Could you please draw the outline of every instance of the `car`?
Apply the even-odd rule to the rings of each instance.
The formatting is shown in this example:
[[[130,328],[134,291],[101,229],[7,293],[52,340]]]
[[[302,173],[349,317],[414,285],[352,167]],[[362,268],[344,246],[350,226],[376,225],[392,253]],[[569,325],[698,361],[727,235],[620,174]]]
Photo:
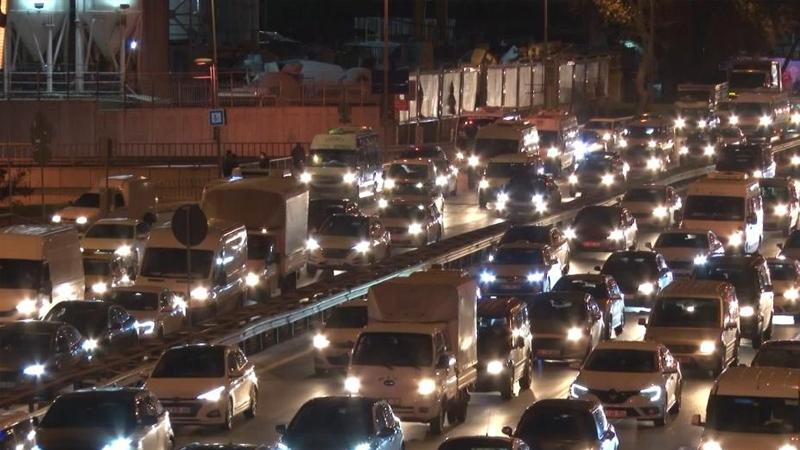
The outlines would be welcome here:
[[[661,232],[657,238],[654,245],[647,244],[652,250],[661,254],[666,261],[674,276],[691,276],[695,265],[704,265],[710,256],[724,254],[724,246],[711,230],[673,229]]]
[[[703,131],[691,131],[685,138],[678,152],[681,165],[696,164],[708,165],[714,163],[718,148],[726,143],[713,132]],[[740,141],[735,139],[736,131],[742,132],[737,128],[725,133],[732,135],[728,138],[729,144],[739,144],[743,142],[744,138],[742,133]]]
[[[196,442],[187,445],[180,448],[180,450],[270,450],[269,446],[262,444],[251,444],[229,443],[202,443]]]
[[[773,331],[774,292],[769,270],[765,258],[758,255],[740,256],[716,255],[707,259],[706,264],[695,267],[694,275],[695,279],[726,281],[731,283],[735,288],[739,306],[739,319],[742,336],[750,339],[753,348],[757,349],[763,341],[771,339]]]
[[[800,341],[793,339],[791,340],[773,340],[764,342],[762,346],[756,353],[751,364],[752,367],[780,367],[792,369],[800,369]]]
[[[384,165],[384,175],[381,200],[388,201],[395,198],[400,198],[420,202],[434,202],[440,211],[444,211],[444,198],[443,193],[444,187],[438,186],[436,182],[438,176],[435,165],[428,159],[417,158],[411,159],[396,160]]]
[[[356,215],[361,213],[357,203],[347,198],[337,199],[325,198],[309,199],[308,214],[308,231],[316,231],[325,219],[330,216],[336,214]]]
[[[793,230],[789,235],[784,242],[777,245],[779,251],[777,256],[791,259],[800,260],[800,230]]]
[[[138,285],[139,286],[114,288],[105,301],[123,307],[135,320],[135,325],[139,333],[140,338],[161,338],[179,332],[187,323],[187,305],[185,301],[185,293],[176,293],[159,287]]]
[[[165,351],[158,360],[144,385],[161,399],[174,424],[185,424],[221,426],[224,431],[233,429],[234,417],[240,413],[251,419],[257,415],[259,384],[253,363],[249,362],[239,347],[223,345],[190,344],[172,348]]]
[[[0,327],[0,390],[14,389],[24,383],[33,383],[49,380],[61,371],[75,367],[88,360],[88,354],[84,346],[84,340],[79,331],[70,325],[62,322],[40,321],[17,321]]]
[[[622,334],[625,322],[625,298],[613,276],[605,274],[570,274],[562,277],[553,287],[552,291],[556,292],[573,291],[583,292],[591,295],[600,308],[605,321],[604,338],[610,338],[612,329],[617,337]]]
[[[102,301],[88,301],[65,301],[57,303],[48,311],[42,320],[65,322],[76,328],[85,339],[84,348],[89,351],[97,353],[106,353],[136,345],[140,342],[135,318],[119,305]]]
[[[773,178],[762,178],[759,182],[765,215],[764,222],[764,230],[780,230],[785,236],[798,226],[798,221],[800,217],[800,197],[799,199],[795,181],[786,177],[777,177]]]
[[[586,206],[577,213],[570,227],[565,230],[565,236],[571,241],[573,250],[597,252],[612,252],[616,250],[624,250],[637,245],[638,226],[634,217],[627,209],[617,206]]]
[[[379,209],[378,216],[390,234],[392,245],[398,247],[421,247],[441,240],[444,232],[444,223],[443,216],[436,207],[434,203],[420,203],[416,201],[403,199],[393,199],[384,207]]]
[[[769,270],[773,288],[773,308],[775,314],[793,315],[795,317],[800,317],[800,262],[794,259],[778,258],[767,258],[767,265]]]
[[[520,152],[504,154],[492,157],[488,162],[487,166],[483,173],[478,185],[478,200],[480,208],[486,208],[490,202],[495,202],[499,194],[504,190],[507,183],[516,176],[534,176],[544,174],[544,167],[543,163],[539,157]]]
[[[559,187],[550,175],[515,175],[501,188],[496,197],[487,207],[495,211],[497,215],[511,219],[525,219],[561,209],[562,198]]]
[[[641,186],[631,187],[625,193],[620,204],[624,208],[628,209],[635,218],[639,226],[645,226],[670,227],[674,221],[675,212],[682,209],[682,200],[673,187],[667,185],[647,184]]]
[[[598,188],[608,190],[616,189],[623,185],[627,178],[628,166],[617,153],[601,151],[586,154],[583,160],[579,162],[575,171],[567,177],[570,192],[573,196],[580,192],[588,191],[597,192]]]
[[[365,300],[359,299],[346,302],[332,309],[330,314],[314,336],[312,342],[316,352],[314,358],[315,370],[316,374],[322,374],[329,370],[346,369],[350,359],[350,353],[360,332],[367,324],[367,304]]]
[[[36,431],[37,447],[42,450],[60,450],[70,448],[76,448],[97,450],[108,449],[171,450],[175,439],[169,415],[157,397],[146,389],[135,388],[100,387],[67,393],[60,396],[51,404],[42,418]]]
[[[777,166],[773,154],[772,146],[769,144],[747,143],[738,145],[729,145],[721,148],[717,153],[716,170],[723,172],[737,172],[744,173],[755,178],[770,178],[775,176]]]
[[[600,273],[613,276],[625,297],[626,306],[640,306],[647,307],[651,305],[654,298],[667,286],[673,281],[673,275],[662,255],[653,251],[640,251],[632,250],[612,253],[606,260],[600,269]]]
[[[569,241],[560,229],[551,225],[519,225],[515,224],[508,227],[501,237],[498,245],[502,245],[519,242],[528,242],[548,245],[559,261],[566,274],[569,270],[571,255]]]
[[[530,388],[533,374],[532,359],[532,335],[529,324],[526,304],[516,298],[495,298],[479,301],[477,307],[477,321],[478,379],[476,392],[499,391],[503,400],[509,400],[515,395],[515,384],[521,392]]]
[[[342,450],[363,449],[400,450],[404,448],[404,435],[398,419],[387,401],[356,396],[336,397],[332,396],[315,398],[302,405],[289,424],[276,426],[276,430],[280,437],[280,448],[295,450]]]
[[[668,421],[671,414],[676,414],[680,411],[683,379],[679,363],[665,346],[651,341],[624,341],[616,340],[601,343],[595,348],[584,363],[569,390],[569,397],[575,399],[593,400],[601,403],[608,418],[615,419],[633,418],[639,421],[652,420],[656,426],[664,426]]]
[[[0,449],[5,450],[34,450],[36,447],[36,437],[34,420],[28,413],[21,411],[8,411],[10,412],[0,413],[0,442]]]
[[[582,361],[605,336],[603,313],[591,295],[578,291],[559,291],[544,293],[526,300],[533,337],[534,358],[547,361]]]
[[[444,150],[438,144],[423,144],[408,147],[399,154],[398,158],[403,159],[422,158],[431,160],[437,169],[437,175],[436,184],[445,190],[445,194],[454,195],[457,193],[458,170],[453,163],[452,165]]]
[[[319,269],[324,269],[332,272],[333,269],[348,269],[367,266],[383,259],[390,254],[391,236],[379,217],[360,215],[335,214],[324,221],[319,230],[310,237],[307,242],[308,260],[308,272],[313,275]]]
[[[720,145],[736,145],[744,143],[746,141],[746,137],[740,128],[737,127],[725,126],[724,127],[720,127],[715,130],[718,136]]]
[[[464,436],[460,437],[452,437],[448,438],[439,446],[437,450],[529,450],[529,448],[522,440],[510,437],[500,436]]]
[[[488,295],[531,295],[549,291],[552,285],[556,283],[563,273],[563,269],[557,257],[548,245],[522,242],[501,245],[480,269],[480,282],[482,292]]]
[[[576,144],[583,153],[584,157],[588,153],[599,151],[606,151],[611,143],[611,136],[609,133],[609,139],[604,141],[603,136],[606,134],[600,130],[583,128],[579,131]],[[580,155],[576,155],[576,157],[580,162]]]
[[[615,428],[608,420],[600,403],[587,400],[557,399],[537,400],[524,411],[515,430],[508,426],[503,428],[503,433],[523,441],[532,449],[583,450],[587,448],[609,450],[619,450],[619,440]]]
[[[81,244],[87,298],[104,298],[114,286],[128,286],[134,283],[144,252],[145,243],[149,235],[151,222],[142,220],[123,218],[103,218],[92,224],[81,239]]]
[[[671,161],[668,154],[658,149],[645,146],[635,146],[624,151],[622,158],[629,168],[627,175],[627,179],[642,178],[653,178],[667,171],[671,164]]]

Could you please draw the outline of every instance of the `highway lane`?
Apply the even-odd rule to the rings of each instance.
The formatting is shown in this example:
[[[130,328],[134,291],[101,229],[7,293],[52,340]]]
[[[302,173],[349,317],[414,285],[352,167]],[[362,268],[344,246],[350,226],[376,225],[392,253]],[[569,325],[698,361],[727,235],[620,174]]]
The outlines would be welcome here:
[[[310,336],[305,336],[272,348],[255,358],[261,383],[259,417],[249,421],[240,419],[232,433],[189,427],[177,429],[177,440],[180,445],[195,441],[208,442],[249,442],[254,443],[273,442],[276,437],[274,430],[275,425],[288,422],[300,406],[306,401],[317,396],[343,394],[343,374],[334,374],[322,377],[314,375]],[[498,394],[485,393],[473,394],[466,423],[453,427],[448,427],[443,436],[429,436],[425,425],[409,423],[403,424],[408,450],[434,450],[445,437],[475,434],[499,434],[504,425],[514,426],[524,409],[535,400],[545,398],[563,398],[578,371],[568,365],[546,364],[537,368],[531,390],[523,392],[509,402],[502,401]],[[696,448],[702,430],[690,424],[692,414],[703,413],[712,381],[707,374],[689,372],[687,376],[683,394],[683,409],[663,430],[649,424],[626,420],[615,422],[623,449],[639,449],[644,448],[673,449]],[[639,314],[629,311],[622,339],[641,339],[645,328],[636,325]],[[571,273],[590,272],[601,260],[582,256],[573,260]],[[776,326],[774,338],[795,338],[800,330],[799,326]],[[743,340],[740,354],[742,363],[749,363],[754,353],[747,340]],[[772,234],[764,243],[764,253],[772,252],[780,237]],[[657,232],[642,231],[638,240],[642,244],[656,240]]]

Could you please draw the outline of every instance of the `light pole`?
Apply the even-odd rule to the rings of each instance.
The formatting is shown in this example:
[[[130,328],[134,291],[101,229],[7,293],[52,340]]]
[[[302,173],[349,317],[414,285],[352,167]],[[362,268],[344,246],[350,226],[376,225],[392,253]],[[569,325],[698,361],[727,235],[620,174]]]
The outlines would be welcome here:
[[[388,144],[388,128],[390,121],[389,94],[388,90],[389,80],[389,0],[384,0],[383,8],[383,103],[384,107],[383,111],[384,115],[384,149]]]
[[[218,64],[217,39],[216,6],[216,0],[211,0],[211,14],[212,36],[212,60],[210,66],[210,71],[212,94],[212,108],[218,108],[218,76],[217,72]],[[223,157],[221,143],[221,131],[220,126],[213,126],[213,137],[216,148],[217,155],[218,171],[221,177],[223,174]]]

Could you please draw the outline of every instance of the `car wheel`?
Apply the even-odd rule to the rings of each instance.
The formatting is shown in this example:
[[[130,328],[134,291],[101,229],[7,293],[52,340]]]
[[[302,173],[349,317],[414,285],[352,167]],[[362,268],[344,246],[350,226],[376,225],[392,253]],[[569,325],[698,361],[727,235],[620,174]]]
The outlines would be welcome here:
[[[773,331],[773,321],[774,315],[772,314],[771,313],[769,323],[767,327],[764,332],[764,340],[768,340],[772,339]]]
[[[716,379],[721,374],[725,367],[725,358],[724,354],[721,354],[715,366],[712,370],[711,372],[712,374],[712,378]]]
[[[673,414],[677,414],[680,412],[682,399],[682,394],[683,382],[682,379],[678,386],[678,390],[677,390],[675,403],[670,411]]]
[[[501,397],[503,400],[507,401],[512,399],[514,395],[514,381],[515,383],[514,375],[514,371],[513,367],[507,368],[509,374],[508,378],[501,387],[500,391]]]
[[[751,344],[753,349],[759,349],[762,345],[765,333],[761,329],[761,323],[758,325],[754,331],[751,337]]]
[[[228,431],[232,430],[233,426],[233,411],[234,413],[233,403],[232,399],[229,399],[227,408],[225,412],[225,420],[222,426],[223,430]]]
[[[608,322],[604,322],[604,326],[603,331],[601,336],[601,340],[610,340],[612,336],[611,335],[612,329],[611,322],[610,318]]]
[[[258,390],[253,386],[250,393],[250,404],[248,409],[245,413],[245,415],[248,419],[252,419],[256,417],[257,413],[258,403]]]
[[[430,434],[435,435],[440,435],[443,431],[445,420],[445,402],[442,402],[439,412],[436,417],[435,417],[428,422]]]
[[[523,375],[519,381],[519,387],[521,391],[530,389],[532,380],[532,364],[530,359],[528,356]]]

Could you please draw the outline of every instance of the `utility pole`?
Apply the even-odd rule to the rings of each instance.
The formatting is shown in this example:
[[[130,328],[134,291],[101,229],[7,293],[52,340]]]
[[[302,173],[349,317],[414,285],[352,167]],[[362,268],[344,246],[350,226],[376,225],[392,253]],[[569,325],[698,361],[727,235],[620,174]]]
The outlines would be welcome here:
[[[211,0],[211,14],[212,36],[212,60],[210,69],[212,96],[212,109],[218,108],[218,61],[217,38],[216,5],[216,0]],[[221,142],[221,130],[219,126],[213,126],[213,137],[216,148],[218,164],[218,172],[221,177],[223,173],[223,156]]]
[[[544,13],[543,17],[544,25],[543,37],[544,43],[544,59],[547,59],[549,55],[548,29],[549,27],[548,8],[549,0],[544,0]]]
[[[390,120],[389,89],[389,0],[384,0],[383,5],[383,90],[383,96],[384,140],[384,149],[388,144],[388,131]]]

